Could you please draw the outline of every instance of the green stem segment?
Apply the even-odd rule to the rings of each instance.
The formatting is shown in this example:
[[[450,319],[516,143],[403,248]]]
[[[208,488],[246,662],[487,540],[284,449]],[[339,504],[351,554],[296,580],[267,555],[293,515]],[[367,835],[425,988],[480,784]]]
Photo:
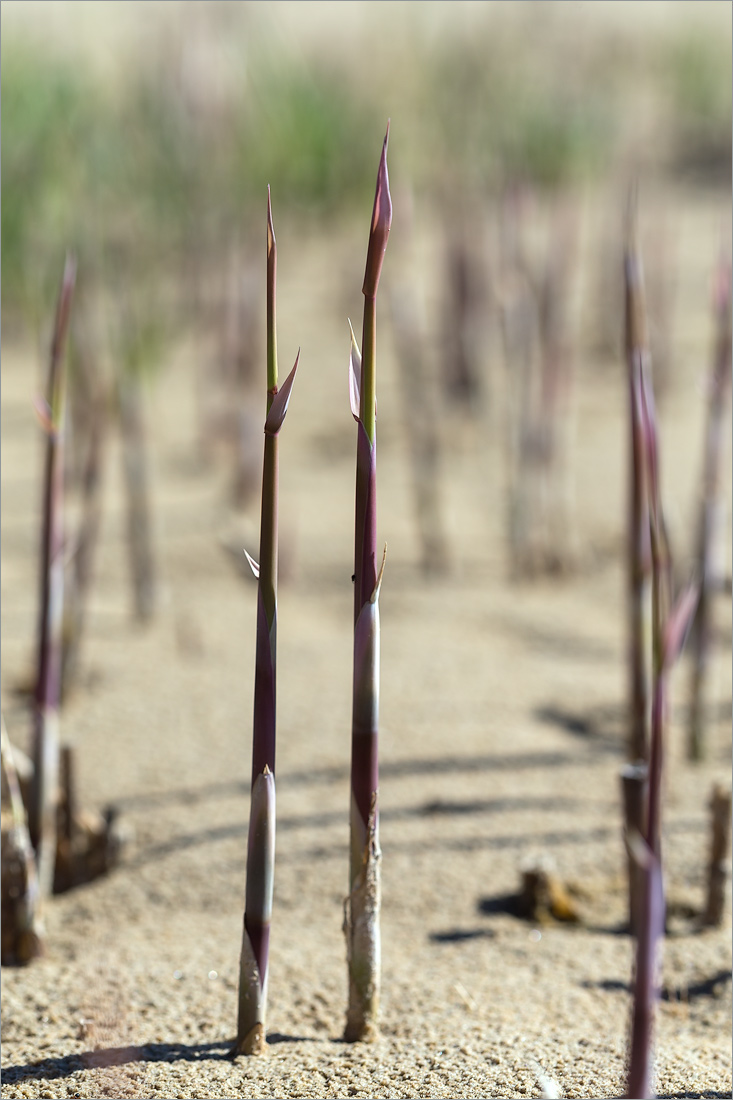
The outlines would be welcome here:
[[[354,601],[354,667],[352,724],[349,894],[346,900],[344,927],[347,944],[349,992],[345,1038],[350,1041],[376,1038],[378,1027],[380,967],[379,909],[380,905],[380,860],[378,817],[379,592],[384,564],[377,575],[376,506],[376,295],[391,223],[392,209],[387,168],[388,125],[379,166],[363,288],[364,299],[363,350],[360,363],[358,349],[352,346],[351,369],[352,410],[358,422],[356,471]]]
[[[267,246],[267,397],[263,471],[259,566],[252,565],[258,580],[258,590],[251,796],[244,923],[240,971],[238,1022],[235,1054],[260,1054],[266,1051],[266,1007],[270,927],[274,879],[275,832],[276,670],[278,547],[278,497],[279,475],[278,435],[286,413],[300,355],[282,387],[278,389],[276,330],[276,246],[268,187]]]

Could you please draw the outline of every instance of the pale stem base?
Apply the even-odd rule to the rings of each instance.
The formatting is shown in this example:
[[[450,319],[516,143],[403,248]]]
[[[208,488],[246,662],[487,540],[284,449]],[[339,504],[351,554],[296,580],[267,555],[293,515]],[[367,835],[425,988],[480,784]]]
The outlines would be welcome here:
[[[369,822],[361,869],[354,881],[351,892],[344,902],[344,931],[346,939],[349,982],[349,999],[344,1037],[346,1041],[374,1041],[378,1036],[381,952],[379,917],[381,901],[381,886],[380,879],[381,861],[376,820],[373,815]]]

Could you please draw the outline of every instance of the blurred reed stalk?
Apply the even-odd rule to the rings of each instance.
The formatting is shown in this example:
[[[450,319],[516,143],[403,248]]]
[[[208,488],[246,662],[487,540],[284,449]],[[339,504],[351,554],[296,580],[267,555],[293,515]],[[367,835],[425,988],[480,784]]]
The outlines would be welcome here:
[[[80,517],[65,587],[61,681],[62,700],[66,697],[78,675],[79,653],[86,614],[87,602],[93,574],[94,557],[98,540],[102,507],[101,484],[103,450],[108,428],[108,413],[107,396],[96,363],[92,361],[84,338],[73,341],[77,351],[76,362],[77,369],[72,376],[71,389],[77,393],[76,440],[79,451],[83,440],[85,447],[81,469],[81,490]],[[73,328],[78,332],[78,324]]]
[[[572,413],[573,371],[568,319],[571,271],[574,260],[576,228],[569,210],[555,214],[546,260],[539,289],[540,392],[538,409],[542,495],[540,500],[541,512],[540,519],[544,543],[543,568],[546,572],[560,572],[569,569],[573,558],[570,473],[570,455],[573,420]]]
[[[513,188],[505,196],[501,207],[500,230],[500,255],[498,296],[504,357],[507,371],[505,426],[506,432],[505,442],[507,481],[507,530],[511,574],[516,578],[532,573],[537,555],[533,517],[536,513],[533,490],[537,483],[533,475],[534,451],[533,391],[536,385],[534,357],[538,323],[537,304],[524,245],[525,197],[518,188]]]
[[[155,613],[157,598],[155,564],[152,543],[152,524],[150,510],[148,443],[143,410],[142,381],[138,369],[127,369],[120,372],[118,380],[118,407],[122,440],[123,468],[128,500],[127,521],[128,547],[133,586],[133,602],[135,617],[142,622],[149,621]]]
[[[258,582],[251,797],[248,843],[244,921],[240,970],[237,1033],[234,1054],[254,1055],[265,1053],[269,940],[274,880],[275,830],[276,672],[278,552],[278,504],[279,470],[278,434],[285,417],[299,359],[299,352],[292,370],[279,390],[278,383],[276,324],[276,268],[277,254],[268,187],[267,230],[267,384],[259,565],[249,559]]]
[[[59,707],[60,703],[64,584],[64,451],[63,447],[66,393],[65,349],[76,274],[76,260],[67,255],[58,301],[51,347],[46,401],[40,401],[38,410],[46,435],[43,514],[41,544],[40,610],[34,726],[32,746],[33,773],[28,810],[29,833],[35,853],[40,893],[42,897],[52,892],[56,845],[56,822],[59,774]]]
[[[708,379],[705,441],[696,557],[700,586],[700,596],[693,638],[691,698],[687,748],[689,760],[701,761],[705,755],[704,732],[712,633],[713,601],[723,582],[720,566],[720,550],[723,505],[722,498],[721,473],[731,390],[731,260],[721,259],[716,277],[714,295],[715,345],[712,368]]]
[[[641,413],[640,393],[650,370],[642,262],[637,240],[635,195],[631,193],[628,203],[624,268],[625,296],[625,348],[628,376],[630,419],[630,446],[628,536],[628,561],[629,669],[629,728],[628,757],[631,762],[648,760],[651,707],[651,634],[652,588],[648,490]]]
[[[551,226],[547,257],[536,275],[524,248],[525,222],[524,196],[513,190],[503,204],[501,230],[501,272],[499,296],[504,352],[508,371],[507,404],[508,535],[512,571],[517,578],[568,570],[573,558],[570,506],[570,462],[573,376],[567,313],[575,231],[569,211],[557,212]]]
[[[486,326],[488,291],[486,277],[476,239],[480,219],[478,210],[474,209],[471,217],[463,209],[459,216],[452,216],[445,226],[445,243],[442,270],[444,282],[443,349],[443,380],[445,396],[448,402],[475,414],[485,394],[483,361],[487,340]],[[456,204],[446,200],[443,208],[454,213]]]
[[[40,900],[36,861],[28,827],[27,816],[11,744],[6,730],[4,718],[0,719],[2,773],[10,805],[10,821],[7,827],[3,821],[2,840],[2,885],[1,896],[2,917],[0,924],[2,965],[25,965],[43,952],[43,929],[39,911]]]
[[[654,393],[657,406],[661,408],[674,386],[674,369],[672,339],[672,321],[674,293],[674,258],[663,210],[659,209],[652,225],[653,231],[646,254],[648,261],[645,267],[646,294],[648,303],[649,343],[653,368]]]
[[[636,1100],[654,1096],[651,1085],[653,1028],[658,992],[659,948],[665,925],[665,904],[662,868],[661,823],[662,776],[666,721],[668,675],[682,648],[695,612],[698,598],[697,584],[690,584],[671,607],[671,563],[661,503],[656,417],[650,380],[640,372],[632,395],[641,427],[642,457],[648,491],[652,589],[652,695],[645,835],[629,831],[629,847],[641,871],[643,888],[639,905],[627,1097]]]
[[[346,938],[349,992],[345,1036],[346,1041],[373,1040],[378,1034],[380,978],[380,853],[378,823],[378,752],[379,644],[380,630],[378,601],[385,560],[377,573],[376,491],[376,295],[392,219],[392,208],[387,167],[388,125],[379,165],[363,286],[364,310],[361,356],[353,335],[349,369],[351,409],[357,425],[354,596],[354,660],[351,762],[350,857],[350,886],[344,909],[344,930]]]
[[[440,422],[434,383],[430,370],[431,365],[424,319],[413,279],[408,277],[395,286],[388,299],[399,367],[398,374],[403,405],[403,415],[410,457],[416,522],[421,549],[421,569],[425,575],[445,573],[449,558],[439,495],[441,455]],[[411,237],[412,204],[410,196],[405,195],[404,236]],[[409,267],[414,271],[414,258]]]
[[[235,510],[245,510],[260,498],[262,453],[260,442],[261,424],[258,377],[262,354],[259,321],[261,317],[262,298],[259,265],[248,254],[247,243],[236,239],[230,244],[228,262],[224,265],[222,290],[213,313],[216,335],[214,355],[201,354],[196,378],[196,401],[201,462],[210,463],[222,452],[233,465],[231,501]]]
[[[703,915],[703,924],[710,927],[721,927],[725,910],[726,886],[730,876],[731,812],[732,795],[730,788],[726,789],[716,783],[710,801],[711,822],[710,843],[710,855],[708,869],[708,889],[706,903]]]
[[[627,852],[628,887],[629,899],[629,932],[638,937],[640,925],[640,910],[644,886],[643,871],[630,846],[630,837],[637,835],[645,836],[648,786],[648,766],[646,762],[638,762],[625,765],[621,770],[621,778],[624,818],[624,835]]]

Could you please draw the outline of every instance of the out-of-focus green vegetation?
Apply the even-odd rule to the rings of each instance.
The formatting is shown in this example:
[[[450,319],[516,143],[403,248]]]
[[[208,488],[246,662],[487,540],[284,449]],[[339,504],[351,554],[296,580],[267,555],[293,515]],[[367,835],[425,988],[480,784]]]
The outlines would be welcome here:
[[[674,38],[661,57],[660,75],[668,110],[668,123],[671,131],[673,164],[679,169],[697,177],[729,182],[732,150],[731,136],[732,124],[731,93],[731,38],[717,38],[697,32]]]
[[[279,56],[266,19],[278,5],[255,5],[241,35],[230,25],[209,32],[236,36],[240,55],[224,94],[207,92],[206,82],[186,80],[180,39],[130,59],[129,78],[106,83],[68,55],[4,37],[2,56],[2,303],[4,319],[32,315],[51,300],[61,256],[69,246],[79,253],[81,273],[92,271],[108,288],[209,263],[247,222],[251,208],[260,212],[267,184],[272,183],[277,209],[332,219],[369,200],[374,150],[388,113],[393,114],[394,166],[427,195],[451,193],[460,206],[462,192],[490,196],[518,179],[540,188],[559,188],[605,172],[624,156],[642,92],[655,103],[655,129],[666,133],[659,147],[669,169],[703,165],[708,175],[729,182],[731,129],[730,42],[681,32],[655,43],[619,36],[573,44],[568,20],[558,28],[544,5],[526,5],[530,17],[503,36],[489,19],[475,22],[475,33],[405,41],[399,64],[375,66],[376,78],[365,60],[376,46],[358,42],[344,56]],[[253,16],[265,21],[255,36]]]
[[[436,125],[431,139],[439,159],[448,153],[454,169],[467,185],[486,192],[518,179],[541,188],[557,188],[597,172],[613,155],[616,136],[609,102],[610,88],[602,79],[581,89],[577,73],[560,77],[536,59],[536,51],[522,50],[520,42],[446,43],[434,59],[435,88],[423,90],[431,97],[431,115]]]
[[[85,72],[55,58],[4,51],[2,69],[3,131],[2,162],[2,303],[5,316],[21,311],[34,313],[39,298],[47,299],[63,250],[74,247],[84,267],[92,266],[114,288],[123,273],[167,271],[193,247],[209,253],[239,230],[249,204],[262,202],[269,182],[276,181],[278,206],[325,216],[343,211],[357,200],[369,201],[373,151],[363,135],[380,132],[384,120],[334,72],[262,71],[245,85],[241,100],[213,113],[193,111],[175,84],[158,71],[142,73],[121,98],[96,86]]]
[[[61,64],[46,65],[29,53],[4,53],[0,73],[3,113],[2,144],[2,202],[1,215],[3,316],[8,305],[29,305],[36,295],[37,287],[32,287],[31,257],[53,242],[57,257],[50,279],[56,283],[58,276],[59,256],[63,256],[65,242],[78,237],[74,214],[73,207],[79,193],[83,193],[87,169],[84,153],[92,139],[97,113],[91,106],[93,100],[81,74]]]

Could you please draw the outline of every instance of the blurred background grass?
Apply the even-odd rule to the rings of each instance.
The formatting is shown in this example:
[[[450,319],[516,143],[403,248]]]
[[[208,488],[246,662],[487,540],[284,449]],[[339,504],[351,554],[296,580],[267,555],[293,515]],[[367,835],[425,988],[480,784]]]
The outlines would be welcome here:
[[[5,1],[2,6],[2,298],[4,333],[36,328],[52,302],[64,249],[76,249],[82,274],[104,287],[151,287],[188,278],[217,263],[234,231],[246,234],[270,182],[276,190],[278,214],[319,221],[331,231],[355,208],[370,205],[374,155],[388,115],[393,119],[392,173],[430,205],[450,200],[457,208],[520,182],[545,190],[638,172],[729,189],[731,164],[731,16],[727,2],[627,3],[313,2],[89,2],[85,4]],[[167,320],[178,328],[195,314],[177,309]]]

